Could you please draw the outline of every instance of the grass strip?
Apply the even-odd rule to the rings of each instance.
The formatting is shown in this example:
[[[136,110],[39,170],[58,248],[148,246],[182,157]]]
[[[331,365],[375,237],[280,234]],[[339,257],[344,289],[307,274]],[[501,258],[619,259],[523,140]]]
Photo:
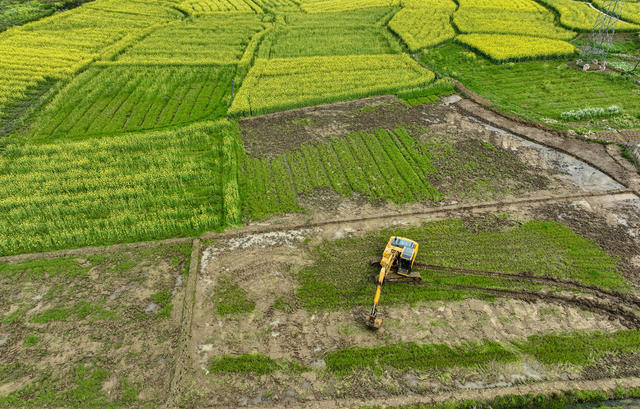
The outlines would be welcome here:
[[[328,369],[335,374],[344,375],[354,370],[367,368],[378,370],[386,367],[390,367],[402,370],[413,369],[421,370],[457,367],[471,367],[484,365],[490,362],[512,362],[518,359],[516,354],[507,350],[497,342],[487,340],[476,344],[471,343],[453,347],[443,344],[432,344],[418,345],[414,343],[401,343],[382,346],[366,347],[353,347],[341,349],[328,353],[325,357]]]

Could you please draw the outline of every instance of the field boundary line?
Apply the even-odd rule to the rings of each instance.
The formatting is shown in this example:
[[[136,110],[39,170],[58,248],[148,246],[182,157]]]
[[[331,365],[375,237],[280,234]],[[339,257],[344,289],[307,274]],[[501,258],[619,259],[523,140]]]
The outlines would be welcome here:
[[[220,233],[214,232],[204,234],[199,237],[203,240],[222,238],[236,238],[251,234],[260,234],[281,231],[296,230],[314,228],[337,224],[345,224],[395,218],[432,215],[447,215],[467,211],[482,210],[486,211],[497,210],[507,207],[512,206],[532,204],[541,204],[600,197],[616,196],[634,194],[633,190],[627,189],[620,190],[576,193],[571,195],[521,198],[510,201],[502,201],[460,205],[441,206],[414,212],[382,214],[358,218],[325,220],[320,222],[302,223],[288,225],[270,226],[252,229],[232,230]]]
[[[191,365],[191,339],[195,300],[196,289],[200,267],[200,263],[202,244],[201,239],[193,239],[191,255],[189,267],[189,275],[184,292],[184,296],[180,322],[180,333],[178,349],[175,356],[174,370],[171,376],[170,387],[170,397],[167,403],[169,407],[173,407],[172,400],[176,404],[180,397],[179,393],[183,378]]]
[[[617,388],[635,388],[640,387],[640,378],[636,377],[618,378],[597,380],[545,381],[499,388],[474,390],[464,389],[437,393],[430,395],[403,395],[380,399],[342,399],[309,401],[286,404],[287,408],[326,409],[372,407],[393,407],[406,405],[433,404],[448,402],[461,402],[467,400],[485,401],[502,396],[510,395],[545,394],[578,391],[598,390],[613,396]],[[269,406],[263,405],[257,406],[250,406],[265,409],[281,409],[283,405]],[[202,406],[208,408],[227,409],[231,406]]]
[[[334,219],[317,222],[252,227],[247,225],[239,229],[220,232],[210,232],[204,233],[198,237],[192,237],[173,238],[154,241],[123,243],[108,245],[83,247],[74,249],[66,249],[47,252],[27,253],[15,255],[0,256],[0,262],[19,262],[38,259],[79,256],[96,253],[102,251],[109,251],[157,247],[166,245],[183,244],[189,243],[196,238],[203,240],[222,238],[235,238],[253,234],[260,234],[273,232],[314,228],[337,224],[353,223],[404,217],[436,215],[446,215],[468,211],[496,211],[507,207],[521,205],[555,203],[572,200],[630,195],[638,195],[632,189],[626,189],[590,192],[584,192],[567,195],[536,197],[528,197],[506,201],[496,201],[481,203],[443,206],[430,208],[418,211],[381,214],[358,218],[342,219]]]

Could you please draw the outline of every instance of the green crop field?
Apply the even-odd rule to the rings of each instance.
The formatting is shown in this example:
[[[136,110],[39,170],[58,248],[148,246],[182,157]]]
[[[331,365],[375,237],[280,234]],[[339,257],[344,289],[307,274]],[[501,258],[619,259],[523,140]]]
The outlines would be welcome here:
[[[42,113],[34,129],[34,136],[38,138],[67,137],[92,135],[155,128],[202,119],[214,119],[225,115],[230,101],[231,83],[235,73],[235,67],[172,66],[167,68],[152,66],[140,66],[134,70],[129,67],[117,65],[108,65],[103,67],[90,69],[75,79]]]

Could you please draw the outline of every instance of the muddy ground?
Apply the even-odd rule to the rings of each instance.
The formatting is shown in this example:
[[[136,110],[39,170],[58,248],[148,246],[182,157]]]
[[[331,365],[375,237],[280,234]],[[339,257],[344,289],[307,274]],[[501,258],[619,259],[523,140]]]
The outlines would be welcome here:
[[[13,397],[8,407],[78,407],[115,405],[132,406],[164,404],[169,397],[168,390],[180,329],[179,325],[183,294],[183,284],[189,261],[190,245],[112,252],[102,251],[77,257],[59,258],[0,264],[0,354],[0,397]]]
[[[539,197],[547,195],[586,191],[616,190],[624,188],[604,173],[570,156],[531,142],[477,120],[458,107],[458,96],[442,97],[439,103],[421,105],[411,108],[393,96],[387,96],[296,110],[240,120],[245,147],[251,155],[259,157],[273,157],[290,151],[305,143],[324,140],[330,136],[338,137],[354,131],[371,131],[378,128],[393,129],[402,125],[421,142],[432,145],[431,160],[437,171],[429,180],[446,198],[437,205],[468,203],[491,200],[507,200],[524,197]],[[342,215],[365,215],[371,212],[378,213],[385,207],[391,212],[412,211],[427,207],[433,207],[433,203],[417,203],[399,206],[382,201],[372,202],[356,193],[350,201],[344,200],[329,188],[297,198],[299,205],[308,211],[306,220],[334,219]]]
[[[534,334],[597,330],[610,332],[625,328],[624,324],[609,315],[584,307],[548,300],[527,301],[503,296],[491,302],[470,298],[457,302],[421,302],[414,305],[385,307],[385,323],[383,331],[373,334],[361,323],[368,306],[355,305],[349,310],[312,313],[300,308],[293,301],[283,310],[278,304],[279,300],[293,300],[297,286],[296,272],[313,262],[307,250],[323,240],[332,240],[381,228],[388,228],[390,221],[402,227],[428,220],[420,217],[398,217],[395,221],[391,219],[324,226],[308,229],[249,235],[231,240],[215,241],[205,246],[196,295],[192,336],[192,378],[194,383],[188,401],[194,407],[280,405],[340,399],[377,398],[383,400],[408,394],[423,396],[443,391],[507,387],[524,383],[636,375],[640,368],[635,359],[608,356],[586,368],[570,365],[557,366],[543,365],[532,359],[478,368],[459,368],[440,371],[408,371],[386,370],[380,373],[364,370],[345,377],[334,376],[325,367],[324,357],[327,352],[350,346],[372,346],[403,342],[459,344],[489,339],[505,343],[520,340]],[[615,198],[601,197],[547,205],[522,205],[504,209],[515,220],[555,220],[588,237],[619,258],[619,267],[634,283],[640,272],[640,239],[636,233],[640,227],[640,201],[632,195],[622,195]],[[212,357],[228,354],[235,356],[249,353],[259,353],[281,362],[291,361],[309,368],[302,372],[282,370],[269,375],[239,374],[204,374],[201,368],[206,368]],[[255,303],[255,310],[248,314],[221,316],[215,312],[216,285],[226,279],[233,279]],[[458,213],[471,228],[500,230],[503,217]],[[363,266],[363,274],[371,273]]]

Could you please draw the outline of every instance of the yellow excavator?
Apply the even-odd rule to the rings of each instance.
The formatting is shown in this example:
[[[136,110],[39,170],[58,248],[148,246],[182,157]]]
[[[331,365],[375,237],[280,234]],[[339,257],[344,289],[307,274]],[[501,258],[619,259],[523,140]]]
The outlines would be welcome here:
[[[392,236],[389,240],[383,253],[382,259],[373,261],[372,264],[379,264],[381,268],[376,281],[377,286],[372,309],[366,319],[366,326],[377,331],[382,325],[382,319],[377,318],[378,306],[381,294],[382,286],[387,282],[409,282],[416,283],[421,281],[420,274],[411,271],[417,255],[419,244],[412,240],[402,237]]]

